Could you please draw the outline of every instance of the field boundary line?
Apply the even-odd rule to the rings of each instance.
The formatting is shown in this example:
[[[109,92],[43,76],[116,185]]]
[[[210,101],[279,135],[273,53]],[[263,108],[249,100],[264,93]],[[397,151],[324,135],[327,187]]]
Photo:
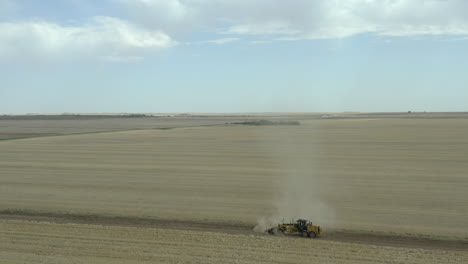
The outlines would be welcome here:
[[[22,137],[6,138],[0,138],[0,143],[3,141],[9,141],[29,139],[38,138],[59,137],[72,136],[92,134],[116,133],[120,132],[143,131],[162,130],[162,131],[175,129],[186,128],[210,127],[215,126],[221,126],[226,124],[224,123],[222,124],[209,124],[205,125],[183,126],[170,127],[150,128],[138,128],[132,129],[112,130],[98,131],[80,132],[76,133],[58,134],[53,134],[33,136]]]

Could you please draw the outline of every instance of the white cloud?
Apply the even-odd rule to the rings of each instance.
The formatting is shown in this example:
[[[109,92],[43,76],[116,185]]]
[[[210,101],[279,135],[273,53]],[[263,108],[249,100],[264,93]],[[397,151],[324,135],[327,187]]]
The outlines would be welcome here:
[[[116,0],[125,5],[137,21],[151,27],[160,26],[172,33],[177,34],[182,31],[189,31],[200,30],[235,35],[272,35],[272,40],[281,37],[292,39],[309,39],[342,38],[362,33],[371,33],[387,36],[444,35],[468,35],[468,1],[464,0],[326,0],[185,0]]]
[[[12,0],[0,0],[0,19],[10,18],[16,14],[20,8],[18,4]]]
[[[231,43],[232,42],[237,41],[240,39],[238,38],[219,38],[221,39],[217,39],[204,41],[204,43],[221,44]]]
[[[248,40],[258,35],[262,42],[284,40],[344,38],[363,33],[372,33],[377,35],[397,37],[428,35],[437,35],[441,38],[462,38],[468,35],[468,1],[462,0],[287,0],[107,0],[128,10],[127,20],[110,17],[93,17],[81,24],[54,23],[44,20],[19,21],[10,19],[21,9],[13,0],[0,0],[0,62],[76,60],[102,60],[116,62],[128,62],[141,60],[150,53],[178,44],[172,37],[182,39],[195,33],[206,34],[218,34],[221,38],[198,43],[224,44],[235,41],[246,35]]]
[[[82,25],[61,25],[44,21],[14,22],[6,22],[0,23],[0,61],[50,61],[66,59],[86,60],[103,59],[110,61],[134,61],[147,53],[172,46],[177,43],[169,36],[159,31],[146,30],[121,19],[107,17],[94,17],[90,22]]]
[[[228,28],[224,33],[228,34],[261,35],[291,35],[301,33],[297,30],[287,22],[281,21],[267,21],[267,22],[255,24],[245,24],[235,25]]]
[[[122,5],[133,15],[136,20],[148,26],[160,29],[166,32],[170,32],[174,33],[190,31],[197,19],[197,11],[190,5],[185,4],[183,0],[113,0],[113,1]]]

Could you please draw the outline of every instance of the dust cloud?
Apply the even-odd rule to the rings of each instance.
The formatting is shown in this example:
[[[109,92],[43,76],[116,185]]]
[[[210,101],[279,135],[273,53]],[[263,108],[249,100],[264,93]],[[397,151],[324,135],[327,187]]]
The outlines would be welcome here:
[[[335,209],[327,202],[326,197],[327,192],[333,191],[333,185],[331,181],[319,173],[319,158],[320,151],[319,138],[314,138],[314,127],[310,125],[302,125],[299,127],[280,127],[262,128],[262,133],[266,138],[264,148],[271,157],[275,167],[272,179],[273,183],[272,210],[270,215],[260,216],[257,221],[254,231],[261,232],[282,222],[287,222],[298,219],[307,219],[323,227],[330,227],[336,224]]]

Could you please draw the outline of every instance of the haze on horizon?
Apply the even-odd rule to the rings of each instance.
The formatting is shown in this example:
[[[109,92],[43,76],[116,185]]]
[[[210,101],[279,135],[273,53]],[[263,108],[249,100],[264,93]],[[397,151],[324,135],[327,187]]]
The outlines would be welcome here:
[[[109,0],[103,1],[81,0],[22,1],[0,0],[0,114],[50,113],[195,112],[215,113],[228,112],[333,112],[356,111],[366,112],[441,111],[467,111],[468,87],[468,0],[394,0],[390,1],[364,0],[339,1],[335,0],[219,0]]]

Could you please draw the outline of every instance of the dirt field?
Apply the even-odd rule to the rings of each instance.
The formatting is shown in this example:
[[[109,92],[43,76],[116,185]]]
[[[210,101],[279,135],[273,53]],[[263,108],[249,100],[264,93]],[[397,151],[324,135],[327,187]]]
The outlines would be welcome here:
[[[163,229],[89,225],[77,224],[57,224],[8,220],[0,220],[2,240],[0,255],[0,263],[128,263],[406,263],[467,263],[468,253],[463,251],[429,250],[423,249],[366,245],[287,237],[276,237],[261,235],[227,234],[222,233]]]
[[[342,263],[344,258],[354,262],[411,263],[465,263],[468,256],[458,250],[468,248],[468,211],[468,119],[448,116],[441,118],[384,118],[369,115],[364,118],[323,119],[303,118],[300,126],[273,127],[224,125],[224,120],[218,120],[217,126],[180,128],[167,130],[141,130],[0,141],[0,220],[1,232],[7,233],[2,259],[29,262],[40,252],[44,263],[62,263],[66,256],[73,256],[77,262],[108,263],[112,256],[138,261],[178,263],[242,262],[309,263],[312,253],[298,257],[297,251],[320,248],[316,263]],[[296,213],[307,216],[330,231],[319,241],[263,237],[249,231],[263,219]],[[179,228],[153,228],[147,225],[102,227],[85,225],[93,222],[68,224],[66,219],[59,223],[23,222],[39,217],[68,214],[115,218],[122,217],[160,221],[176,220],[185,223],[216,223],[220,230],[183,230]],[[408,242],[404,250],[395,243],[382,243],[392,234],[398,237],[424,238],[437,247]],[[90,240],[101,243],[96,234],[102,231],[102,239],[109,242],[100,250],[82,241]],[[26,240],[48,233],[39,243],[26,244]],[[291,255],[272,250],[273,246],[290,249]],[[178,261],[169,253],[183,249],[184,253]],[[72,247],[81,244],[85,253],[73,252]],[[232,232],[230,226],[243,227]],[[361,234],[347,240],[346,235]],[[363,234],[375,234],[370,239]],[[23,217],[12,217],[23,212]],[[213,246],[219,250],[209,250]]]
[[[50,136],[65,135],[85,133],[98,133],[116,131],[175,128],[193,126],[219,125],[228,122],[237,122],[251,118],[253,118],[247,115],[241,117],[237,116],[229,117],[207,116],[203,117],[197,116],[184,116],[186,115],[134,118],[112,116],[108,118],[101,116],[86,115],[82,116],[61,116],[63,115],[39,116],[32,115],[30,116],[0,116],[0,140],[4,140],[18,138],[24,138]]]
[[[241,122],[251,120],[265,119],[278,121],[285,120],[314,120],[327,118],[340,119],[387,118],[391,118],[406,119],[410,118],[425,119],[464,119],[468,118],[468,114],[464,113],[415,113],[411,114],[403,113],[342,113],[338,114],[316,113],[299,113],[289,114],[281,113],[261,114],[253,113],[226,115],[216,114],[160,114],[154,113],[142,118],[108,114],[92,115],[24,115],[20,116],[10,115],[0,115],[0,140],[48,136],[117,131],[175,128],[186,127],[221,125],[228,123]]]

